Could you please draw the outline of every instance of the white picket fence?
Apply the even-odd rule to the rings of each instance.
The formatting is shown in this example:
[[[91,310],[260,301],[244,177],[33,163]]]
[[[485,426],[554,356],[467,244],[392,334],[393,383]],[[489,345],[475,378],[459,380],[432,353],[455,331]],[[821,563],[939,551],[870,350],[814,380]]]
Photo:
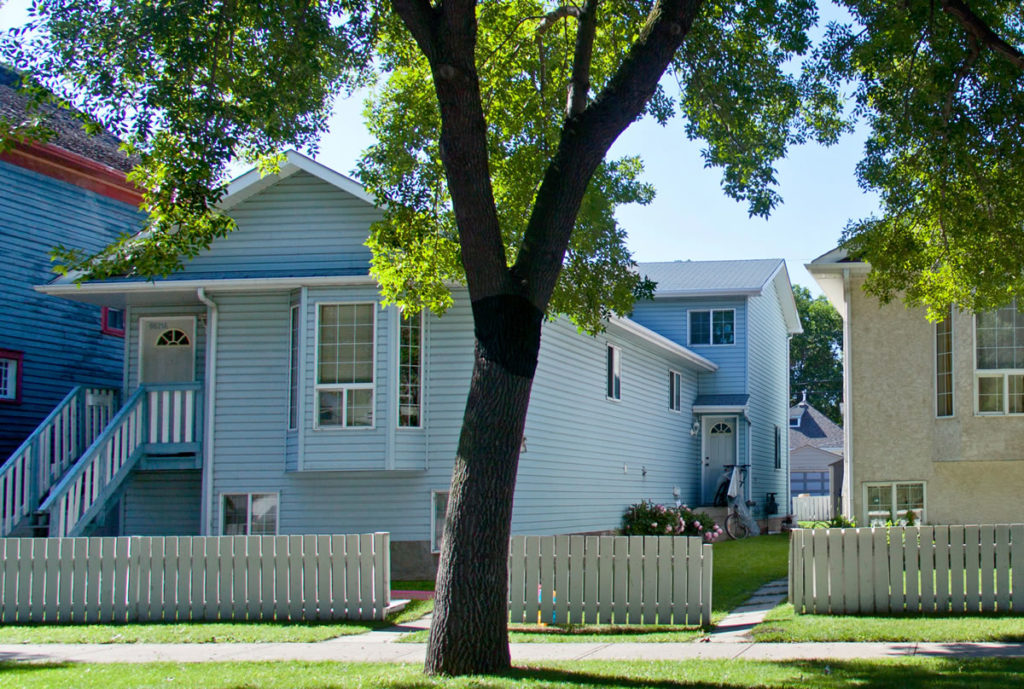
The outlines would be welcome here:
[[[709,625],[711,620],[712,548],[697,538],[662,536],[558,536],[515,536],[511,539],[509,566],[509,602],[510,620],[515,623],[627,624],[634,625]]]
[[[831,496],[794,496],[792,499],[792,513],[797,521],[827,521],[833,519],[833,500]]]
[[[198,620],[276,620],[301,621],[351,619],[383,619],[390,602],[389,533],[368,534],[267,536],[0,539],[0,620],[4,623],[54,623],[163,622]]]
[[[892,527],[798,530],[792,532],[790,552],[790,599],[798,613],[831,614],[866,613],[1023,613],[1024,609],[1024,524],[1007,525]]]

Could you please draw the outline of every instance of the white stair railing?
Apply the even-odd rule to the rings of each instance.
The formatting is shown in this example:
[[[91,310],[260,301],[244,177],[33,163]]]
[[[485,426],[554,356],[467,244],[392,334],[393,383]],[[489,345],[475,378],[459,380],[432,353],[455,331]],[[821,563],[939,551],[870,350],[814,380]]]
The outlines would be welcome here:
[[[132,396],[72,468],[53,489],[38,511],[49,513],[49,535],[53,537],[76,536],[97,514],[109,497],[122,482],[142,454],[146,440],[145,425],[145,388],[140,388]]]
[[[0,537],[7,537],[23,519],[35,511],[39,500],[76,460],[84,448],[89,446],[109,423],[117,404],[117,391],[110,388],[76,386],[7,460],[0,468]]]

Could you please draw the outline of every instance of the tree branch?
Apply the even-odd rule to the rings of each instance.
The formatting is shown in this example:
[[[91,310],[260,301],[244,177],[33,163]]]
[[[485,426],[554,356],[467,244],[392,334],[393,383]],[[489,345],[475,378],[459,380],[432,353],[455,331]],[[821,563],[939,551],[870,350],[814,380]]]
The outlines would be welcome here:
[[[539,308],[544,309],[554,291],[580,206],[590,180],[615,139],[640,116],[674,55],[689,31],[702,5],[702,0],[656,0],[638,38],[603,91],[578,115],[565,120],[557,152],[546,171],[512,273],[528,285],[528,298]]]
[[[566,116],[571,117],[581,114],[587,106],[590,83],[590,73],[592,61],[593,45],[596,33],[598,0],[587,0],[578,16],[578,26],[575,46],[572,77],[568,89],[566,109]]]
[[[942,0],[942,9],[948,14],[958,20],[965,30],[983,44],[1001,56],[1019,69],[1024,70],[1024,54],[1019,50],[1005,41],[994,32],[988,24],[972,11],[963,0]]]
[[[434,8],[428,0],[392,0],[392,6],[413,35],[430,66],[441,117],[440,151],[460,238],[463,264],[471,301],[510,291],[511,285],[502,236],[493,194],[487,148],[487,131],[475,61],[477,26],[474,0],[446,0]]]

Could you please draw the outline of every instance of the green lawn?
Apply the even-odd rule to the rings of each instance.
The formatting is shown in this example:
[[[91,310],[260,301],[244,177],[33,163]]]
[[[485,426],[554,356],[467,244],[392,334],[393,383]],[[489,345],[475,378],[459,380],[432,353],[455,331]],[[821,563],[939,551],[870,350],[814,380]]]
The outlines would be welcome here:
[[[745,601],[763,584],[786,576],[788,567],[788,535],[781,534],[751,538],[738,541],[725,541],[714,545],[713,565],[712,620],[715,624],[730,611]],[[707,631],[697,627],[668,626],[558,625],[541,626],[525,625],[510,625],[510,642],[645,642],[658,643],[691,641],[704,635]],[[423,631],[404,636],[401,641],[411,643],[424,643],[429,633]]]
[[[499,676],[451,678],[426,678],[417,665],[395,665],[286,662],[270,663],[234,662],[230,663],[115,665],[79,664],[60,666],[0,663],[0,688],[38,689],[70,687],[77,689],[138,689],[174,687],[178,689],[436,689],[566,689],[584,687],[607,689],[799,689],[887,689],[894,686],[903,689],[1002,689],[1017,685],[1024,670],[1024,659],[961,660],[913,658],[896,660],[835,662],[813,661],[768,663],[743,661],[623,662],[592,661],[524,666]]]
[[[765,621],[753,629],[752,633],[756,641],[771,642],[837,641],[844,642],[883,641],[901,642],[924,641],[947,642],[1024,642],[1024,618],[1008,616],[928,616],[908,617],[902,616],[796,615],[791,604],[784,604],[771,611]]]
[[[210,622],[151,624],[37,625],[12,625],[0,626],[0,643],[156,643],[315,642],[346,635],[361,634],[380,627],[416,619],[432,610],[432,601],[410,601],[406,609],[389,617],[387,622],[261,623],[257,622]]]

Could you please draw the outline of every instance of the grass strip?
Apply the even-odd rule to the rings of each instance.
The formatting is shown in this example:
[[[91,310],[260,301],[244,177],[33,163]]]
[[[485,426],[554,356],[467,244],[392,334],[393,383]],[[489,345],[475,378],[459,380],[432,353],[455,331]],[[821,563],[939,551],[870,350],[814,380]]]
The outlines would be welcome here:
[[[566,689],[584,687],[607,689],[736,689],[752,687],[763,689],[880,689],[898,686],[902,689],[1001,689],[1017,685],[1024,670],[1024,659],[965,660],[945,658],[908,658],[883,660],[759,662],[737,660],[645,661],[580,661],[522,666],[501,675],[452,678],[425,677],[418,665],[349,664],[324,662],[245,662],[184,664],[162,663],[131,665],[74,664],[53,666],[24,663],[0,663],[0,687],[31,689],[71,687],[78,689],[142,689],[170,687],[181,689],[511,689],[521,687],[536,689]]]

